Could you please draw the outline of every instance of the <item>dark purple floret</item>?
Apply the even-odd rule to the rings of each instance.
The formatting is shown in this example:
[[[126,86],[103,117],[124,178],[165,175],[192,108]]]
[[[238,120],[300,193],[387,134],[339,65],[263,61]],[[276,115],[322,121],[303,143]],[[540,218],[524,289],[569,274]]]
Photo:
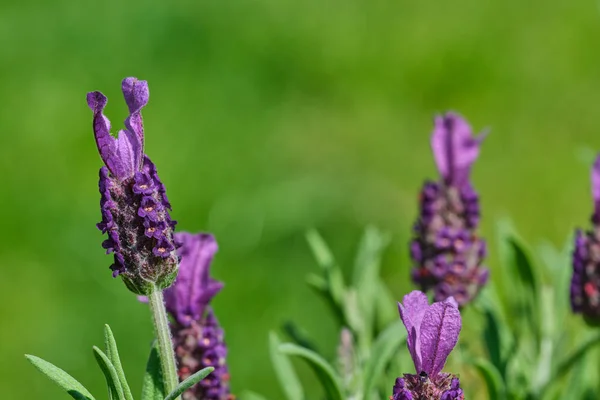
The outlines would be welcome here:
[[[458,306],[452,297],[440,302],[429,305],[425,293],[414,291],[404,297],[403,302],[398,304],[401,318],[407,330],[407,345],[415,366],[416,374],[404,374],[396,379],[390,400],[464,400],[464,395],[457,377],[448,373],[441,372],[448,356],[457,343],[462,324]]]
[[[452,295],[461,307],[472,300],[487,281],[489,270],[481,265],[486,253],[486,242],[475,234],[480,219],[479,198],[469,182],[470,169],[478,154],[482,136],[475,138],[467,122],[456,114],[449,113],[436,118],[434,131],[431,141],[436,163],[441,176],[440,182],[425,182],[420,197],[420,215],[414,227],[414,237],[410,244],[411,257],[415,265],[411,274],[413,280],[425,291],[433,289],[435,301],[441,301]]]
[[[204,317],[198,321],[192,320],[186,327],[176,322],[172,327],[173,339],[178,366],[178,373],[181,381],[203,368],[211,366],[216,369],[207,377],[182,395],[183,400],[228,400],[234,397],[229,394],[229,381],[230,377],[226,361],[227,351],[222,330],[212,311],[209,307]]]
[[[402,378],[397,378],[394,386],[393,393],[391,400],[464,400],[464,395],[463,391],[460,387],[459,379],[450,374],[444,373],[440,373],[434,381],[422,374],[417,375],[413,374],[404,374]]]
[[[173,318],[171,327],[178,366],[179,378],[183,380],[203,368],[211,366],[216,369],[197,385],[183,394],[183,400],[229,400],[234,398],[229,391],[229,374],[226,362],[227,350],[222,330],[209,304],[212,299],[222,288],[223,284],[210,277],[210,265],[218,246],[213,236],[208,234],[191,234],[183,232],[175,234],[175,239],[180,245],[177,253],[181,258],[179,274],[174,285],[165,291],[166,308]]]
[[[154,165],[144,153],[144,136],[141,109],[147,104],[149,96],[147,82],[127,77],[123,82],[122,89],[130,114],[125,121],[126,129],[119,131],[118,136],[113,138],[110,133],[110,123],[103,113],[108,99],[100,92],[92,92],[87,94],[87,103],[94,113],[93,126],[96,142],[100,155],[106,166],[100,169],[99,189],[101,196],[102,221],[97,224],[98,229],[109,235],[102,245],[109,253],[114,253],[114,263],[110,267],[115,277],[120,275],[129,289],[136,293],[146,295],[157,289],[161,290],[170,286],[174,280],[177,273],[178,263],[173,237],[174,222],[169,215],[170,205],[166,199],[165,188],[159,178]]]
[[[581,313],[587,322],[595,325],[600,323],[600,213],[600,155],[596,160],[592,169],[592,189],[595,207],[591,220],[593,225],[592,229],[586,232],[578,230],[576,232],[573,255],[573,272],[570,291],[570,297],[572,309],[574,313]]]

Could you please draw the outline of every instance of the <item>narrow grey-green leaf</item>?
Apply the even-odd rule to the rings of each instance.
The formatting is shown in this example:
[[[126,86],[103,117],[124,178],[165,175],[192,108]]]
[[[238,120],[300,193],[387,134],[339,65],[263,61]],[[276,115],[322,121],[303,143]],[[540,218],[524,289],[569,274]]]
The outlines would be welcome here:
[[[320,276],[311,273],[307,277],[307,282],[310,287],[315,290],[315,292],[325,300],[334,315],[338,321],[338,323],[342,325],[346,324],[345,315],[343,309],[342,310],[343,305],[341,306],[335,302],[329,290],[327,282]]]
[[[184,392],[192,387],[206,377],[212,372],[214,371],[214,367],[207,367],[190,376],[179,384],[170,394],[165,397],[165,400],[174,400]]]
[[[309,349],[316,352],[316,353],[320,353],[316,345],[313,340],[309,337],[308,333],[300,327],[296,325],[293,321],[286,321],[282,327],[283,330],[294,342],[302,347]]]
[[[48,362],[38,357],[31,355],[25,355],[28,361],[33,364],[33,366],[53,381],[64,390],[73,398],[77,400],[95,400],[88,390],[79,382],[63,370]]]
[[[121,387],[122,386],[125,397],[128,400],[133,400],[133,397],[130,388],[126,379],[124,371],[119,356],[117,345],[112,331],[108,324],[105,324],[104,331],[106,351],[107,351],[107,356],[114,366],[118,376]]]
[[[503,278],[503,301],[510,305],[511,311],[507,314],[521,316],[521,318],[512,318],[509,322],[513,330],[518,333],[518,337],[522,338],[532,333],[536,341],[536,345],[539,345],[541,335],[539,327],[539,321],[540,283],[541,279],[538,275],[538,270],[532,260],[531,252],[526,244],[516,232],[511,222],[507,220],[500,220],[497,224],[499,243],[498,248],[502,263],[502,274],[509,274]]]
[[[361,240],[355,262],[353,274],[353,288],[356,292],[358,304],[363,324],[363,332],[360,332],[358,339],[363,350],[371,345],[372,335],[377,302],[376,299],[379,288],[379,278],[381,254],[389,242],[389,237],[380,233],[376,228],[369,226],[366,229]]]
[[[488,394],[488,398],[491,400],[502,400],[506,399],[506,389],[505,384],[500,373],[492,363],[485,359],[480,358],[469,362],[482,376],[486,383]]]
[[[390,325],[376,338],[372,347],[371,352],[364,368],[364,399],[370,398],[371,391],[376,388],[377,380],[383,375],[385,368],[389,363],[391,359],[395,356],[398,349],[405,340],[407,335],[406,330],[399,319]]]
[[[376,327],[378,332],[383,330],[390,324],[398,319],[398,313],[397,304],[392,294],[381,278],[378,278],[378,290],[376,298],[376,317],[377,323]]]
[[[121,400],[126,400],[124,393],[119,381],[118,375],[114,366],[106,355],[97,347],[93,345],[93,350],[95,358],[103,373],[106,379],[108,388],[111,395],[114,399]]]
[[[306,233],[306,238],[318,264],[324,270],[329,291],[333,302],[339,307],[343,301],[345,287],[343,279],[343,275],[332,254],[324,240],[316,230],[311,230]]]
[[[309,350],[291,343],[285,343],[280,346],[280,350],[285,354],[294,355],[302,358],[307,361],[321,382],[325,390],[326,395],[325,397],[329,400],[344,400],[344,397],[341,388],[339,376],[335,372],[333,367],[319,355]]]
[[[160,360],[156,344],[153,344],[147,363],[142,386],[142,400],[163,400],[166,394],[165,391],[162,376]]]
[[[303,400],[304,396],[303,388],[291,362],[287,356],[278,349],[281,343],[275,332],[270,332],[269,339],[269,346],[271,361],[278,379],[287,399],[290,400]]]

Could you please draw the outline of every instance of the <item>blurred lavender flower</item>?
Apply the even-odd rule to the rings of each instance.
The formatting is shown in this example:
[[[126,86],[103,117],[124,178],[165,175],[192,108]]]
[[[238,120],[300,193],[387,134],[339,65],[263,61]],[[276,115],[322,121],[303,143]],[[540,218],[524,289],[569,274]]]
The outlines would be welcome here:
[[[170,286],[177,275],[177,259],[173,237],[175,222],[171,220],[169,213],[171,206],[166,196],[166,190],[159,178],[155,166],[144,153],[144,135],[141,110],[148,102],[149,94],[147,82],[130,77],[123,80],[122,89],[130,113],[125,122],[126,129],[120,130],[117,137],[110,136],[110,121],[102,114],[108,99],[99,91],[87,93],[87,103],[94,113],[93,128],[97,146],[105,166],[100,169],[99,189],[101,194],[102,221],[96,225],[103,233],[107,233],[108,237],[102,244],[108,253],[114,253],[114,263],[110,266],[114,277],[120,275],[129,289],[135,293],[147,295],[157,288],[161,290]]]
[[[396,379],[391,400],[464,400],[464,395],[458,378],[451,374],[441,372],[448,356],[457,343],[461,327],[461,318],[457,303],[451,297],[443,301],[429,305],[427,296],[419,291],[414,291],[403,297],[403,304],[398,303],[400,316],[408,332],[407,345],[415,366],[417,374],[406,374]]]
[[[488,269],[481,266],[482,261],[486,255],[486,242],[475,235],[480,216],[478,196],[469,182],[470,168],[479,155],[479,147],[485,135],[473,137],[471,128],[465,120],[457,114],[449,113],[436,117],[434,130],[431,140],[435,161],[442,178],[439,182],[425,182],[420,197],[420,216],[414,227],[415,236],[410,245],[411,257],[415,264],[412,274],[413,281],[425,291],[433,288],[435,301],[441,301],[453,295],[459,305],[463,306],[472,300],[487,281],[489,274]]]
[[[575,239],[573,257],[573,274],[571,282],[570,295],[572,309],[574,313],[581,313],[588,322],[596,323],[600,321],[600,156],[598,156],[594,164],[591,172],[592,190],[594,202],[594,212],[591,219],[593,225],[593,229],[586,232],[577,230]]]
[[[175,234],[175,240],[181,244],[178,253],[181,258],[179,273],[174,285],[167,289],[164,293],[167,311],[174,317],[171,326],[180,380],[183,380],[203,368],[210,366],[216,368],[209,376],[183,394],[183,400],[225,400],[234,398],[229,393],[229,375],[226,363],[227,349],[224,340],[223,331],[209,306],[210,300],[222,289],[223,284],[211,278],[209,274],[210,265],[218,245],[211,234],[192,234],[183,232]]]

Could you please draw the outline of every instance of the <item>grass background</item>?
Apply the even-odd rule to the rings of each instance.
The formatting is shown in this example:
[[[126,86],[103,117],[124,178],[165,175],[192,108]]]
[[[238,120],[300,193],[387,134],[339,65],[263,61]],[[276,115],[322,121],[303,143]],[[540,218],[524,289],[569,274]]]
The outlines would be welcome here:
[[[229,345],[233,391],[252,389],[274,398],[282,397],[267,357],[267,333],[289,319],[299,322],[332,355],[338,332],[324,306],[303,283],[306,273],[316,268],[302,234],[309,226],[319,228],[344,266],[351,264],[354,248],[364,226],[371,223],[393,234],[393,243],[383,260],[386,281],[398,300],[411,288],[407,244],[417,209],[417,194],[423,179],[437,177],[428,145],[433,114],[453,108],[469,118],[475,129],[492,128],[473,172],[474,185],[481,194],[483,215],[481,235],[491,237],[489,263],[493,272],[497,263],[492,230],[496,219],[509,214],[525,238],[533,242],[545,238],[559,245],[575,225],[586,225],[592,208],[589,185],[590,149],[600,149],[600,51],[600,15],[597,2],[549,0],[483,2],[479,0],[430,1],[388,0],[241,0],[92,2],[72,0],[9,2],[0,3],[0,170],[2,182],[0,201],[0,384],[4,398],[66,398],[27,363],[22,354],[36,354],[68,370],[102,398],[105,388],[90,346],[102,343],[102,325],[109,322],[120,344],[123,362],[137,393],[152,335],[148,312],[108,270],[110,259],[101,249],[102,234],[93,227],[99,219],[97,175],[101,162],[95,148],[85,92],[99,89],[109,97],[107,112],[115,131],[127,115],[119,84],[126,75],[148,80],[152,98],[144,112],[147,153],[152,157],[167,188],[180,229],[213,231],[221,245],[212,272],[227,285],[214,303]],[[308,370],[300,367],[307,380],[313,379]]]

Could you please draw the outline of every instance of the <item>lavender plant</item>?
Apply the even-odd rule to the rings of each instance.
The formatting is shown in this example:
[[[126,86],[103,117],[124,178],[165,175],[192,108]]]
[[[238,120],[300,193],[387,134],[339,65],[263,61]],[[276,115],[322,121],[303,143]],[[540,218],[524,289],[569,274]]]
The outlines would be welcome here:
[[[600,342],[600,334],[588,330],[573,338],[561,328],[568,313],[569,269],[564,268],[572,254],[570,300],[573,313],[582,313],[586,321],[598,324],[600,313],[600,155],[592,168],[592,188],[594,200],[593,230],[576,233],[573,250],[569,245],[560,254],[547,245],[539,250],[544,266],[535,266],[534,255],[510,224],[502,221],[498,226],[501,267],[492,284],[483,290],[490,272],[481,264],[486,255],[486,243],[476,235],[480,215],[478,196],[470,185],[469,174],[484,136],[474,137],[467,122],[453,112],[436,118],[431,143],[441,179],[437,182],[426,182],[422,191],[420,216],[416,223],[411,248],[413,279],[423,291],[432,290],[435,302],[430,305],[425,292],[412,291],[397,305],[406,334],[394,313],[392,297],[379,275],[381,256],[390,238],[372,227],[365,230],[356,259],[351,282],[347,283],[329,248],[315,230],[306,236],[323,274],[310,274],[307,282],[325,300],[338,323],[340,336],[336,359],[331,362],[299,328],[290,323],[284,327],[292,342],[283,343],[273,331],[269,337],[270,355],[287,400],[305,400],[304,389],[289,357],[303,358],[318,376],[327,400],[463,400],[465,396],[458,376],[442,371],[449,355],[456,345],[463,324],[459,308],[473,302],[484,323],[483,342],[487,357],[469,357],[465,360],[484,377],[490,399],[548,399],[584,396],[592,393],[573,377],[565,388],[557,385],[573,368],[583,369],[585,355]],[[112,277],[121,277],[128,289],[149,303],[156,336],[146,367],[141,400],[231,400],[224,333],[209,303],[224,285],[210,276],[210,266],[218,246],[212,234],[176,232],[170,204],[155,165],[144,152],[144,134],[141,110],[149,101],[148,83],[130,77],[122,81],[122,90],[129,112],[124,128],[113,138],[109,121],[103,113],[108,99],[100,92],[87,93],[87,102],[93,113],[93,129],[98,151],[105,165],[100,169],[99,191],[102,220],[96,226],[107,238],[101,245],[113,256]],[[133,400],[112,330],[105,324],[105,350],[93,346],[93,354],[106,379],[109,400]],[[91,393],[68,373],[37,357],[27,355],[28,360],[76,400],[95,400]],[[416,371],[397,377],[389,398],[389,384],[398,371],[407,369],[395,363],[394,356],[405,340]],[[261,396],[246,391],[245,400],[264,400]]]
[[[578,229],[575,236],[573,256],[572,261],[573,271],[570,289],[570,296],[571,306],[574,313],[582,314],[585,320],[591,324],[598,324],[600,320],[600,209],[600,155],[595,161],[591,171],[591,179],[594,204],[594,210],[591,220],[594,229],[584,232]]]
[[[585,329],[569,330],[564,328],[568,318],[569,268],[566,268],[573,251],[570,238],[560,252],[548,244],[542,245],[536,253],[524,241],[508,221],[499,221],[497,228],[499,241],[498,246],[501,263],[492,285],[484,290],[474,306],[482,315],[484,325],[483,338],[487,358],[480,357],[470,358],[469,363],[479,371],[486,383],[490,399],[535,399],[580,398],[573,395],[585,391],[580,378],[576,376],[571,380],[566,380],[572,370],[583,364],[585,356],[600,343],[600,334]]]
[[[392,297],[379,276],[380,260],[383,251],[389,243],[389,237],[372,228],[368,228],[364,233],[357,255],[351,284],[345,284],[342,272],[324,241],[316,231],[308,232],[307,239],[322,271],[322,275],[310,274],[307,281],[326,302],[340,326],[340,341],[337,351],[337,359],[330,363],[316,348],[313,341],[300,334],[301,330],[289,323],[285,329],[295,343],[282,343],[276,333],[271,333],[270,340],[271,357],[278,378],[288,400],[301,400],[305,398],[303,387],[288,357],[297,356],[308,362],[321,382],[326,398],[333,400],[351,399],[355,400],[384,398],[389,390],[386,386],[383,373],[389,366],[396,351],[406,338],[394,311]],[[260,398],[253,394],[246,394],[244,398]]]
[[[415,266],[412,272],[412,280],[425,291],[433,290],[436,301],[441,301],[452,295],[461,307],[472,301],[488,280],[489,270],[481,265],[486,255],[486,242],[475,234],[480,219],[479,199],[469,180],[470,168],[479,155],[479,147],[485,135],[474,137],[471,128],[463,118],[453,112],[435,118],[435,127],[431,139],[431,145],[438,170],[441,176],[440,182],[426,181],[420,194],[420,215],[414,227],[415,236],[410,245],[411,256]]]
[[[141,110],[149,100],[148,84],[135,78],[125,78],[122,83],[122,90],[130,113],[125,122],[126,129],[120,130],[116,138],[110,135],[110,121],[102,114],[108,99],[99,91],[88,93],[87,102],[93,113],[93,129],[99,153],[105,165],[101,168],[99,185],[102,220],[96,227],[109,236],[102,244],[109,254],[114,252],[113,277],[121,276],[128,289],[137,294],[148,296],[157,338],[155,347],[151,351],[142,390],[142,400],[173,400],[202,380],[200,392],[222,400],[212,391],[217,385],[214,381],[224,377],[222,359],[205,356],[194,370],[182,375],[184,379],[180,384],[177,373],[176,363],[162,291],[170,286],[177,276],[179,256],[184,259],[185,272],[181,284],[170,293],[171,303],[178,311],[188,305],[193,317],[219,289],[219,283],[207,280],[208,266],[194,266],[200,253],[197,245],[189,244],[195,240],[186,234],[179,234],[184,245],[178,257],[173,231],[176,223],[170,219],[171,206],[166,195],[166,190],[159,178],[155,166],[144,152],[144,134]],[[105,325],[105,352],[94,346],[94,355],[107,381],[109,400],[134,400],[119,358],[116,342],[110,328]],[[71,397],[81,400],[95,400],[87,389],[64,371],[37,357],[27,356],[30,362],[65,390]],[[215,343],[208,343],[205,347],[224,353],[213,317],[204,321],[203,340],[215,339]],[[190,283],[189,275],[201,281],[194,283],[193,294],[181,289]],[[195,304],[182,302],[178,297],[183,290]],[[203,380],[214,370],[213,363],[217,364],[218,373],[208,380]],[[178,322],[184,321],[185,310],[180,312]],[[198,275],[195,271],[202,268],[206,270]],[[205,333],[212,329],[212,337]],[[185,399],[193,398],[186,393]]]

